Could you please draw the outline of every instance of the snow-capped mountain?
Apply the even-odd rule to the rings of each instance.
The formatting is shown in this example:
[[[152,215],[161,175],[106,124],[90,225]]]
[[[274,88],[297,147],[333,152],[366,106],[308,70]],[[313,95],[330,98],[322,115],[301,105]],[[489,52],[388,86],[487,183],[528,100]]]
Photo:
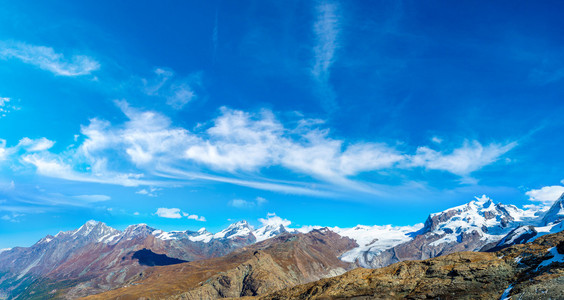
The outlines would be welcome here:
[[[497,250],[516,244],[531,242],[539,237],[547,234],[559,232],[564,230],[564,192],[552,205],[545,213],[535,220],[528,222],[528,224],[517,227],[501,239],[499,241],[491,250]]]
[[[512,205],[496,204],[490,199],[483,196],[463,205],[429,215],[425,223],[412,226],[368,226],[360,225],[350,228],[307,226],[300,228],[290,228],[291,222],[271,214],[267,219],[260,219],[263,225],[256,229],[245,221],[239,221],[216,233],[209,232],[204,227],[197,231],[165,231],[149,227],[145,224],[132,225],[121,231],[96,221],[89,221],[77,229],[46,236],[29,248],[17,247],[0,251],[0,294],[24,289],[37,279],[47,276],[53,280],[82,280],[81,284],[70,289],[70,293],[77,297],[117,287],[140,276],[147,267],[135,259],[138,252],[170,257],[174,261],[191,261],[223,256],[237,249],[256,243],[261,243],[283,234],[304,234],[316,229],[333,232],[355,241],[358,246],[340,256],[340,260],[366,267],[379,267],[403,260],[424,259],[459,251],[485,250],[530,241],[541,235],[564,230],[564,195],[546,211],[522,210]]]
[[[430,215],[425,224],[425,230],[441,238],[432,243],[432,245],[438,245],[446,243],[458,242],[465,234],[469,234],[474,232],[480,236],[480,240],[486,244],[500,239],[513,229],[516,222],[529,222],[533,220],[527,218],[528,214],[524,211],[512,205],[496,204],[484,195],[482,197],[463,205],[450,209],[446,211]]]
[[[256,241],[252,227],[245,221],[238,222],[215,234],[210,233],[204,229],[197,231],[178,231],[166,232],[143,224],[131,225],[122,231],[112,228],[101,222],[89,221],[76,230],[60,232],[54,236],[48,235],[30,247],[18,247],[0,252],[0,293],[13,290],[24,289],[37,278],[49,277],[58,280],[65,280],[65,278],[84,278],[92,288],[76,290],[78,296],[90,293],[94,290],[100,291],[115,287],[139,275],[147,266],[140,265],[134,257],[135,253],[143,249],[148,249],[153,253],[165,254],[170,257],[184,261],[190,261],[222,256],[244,246],[252,244]],[[266,228],[260,228],[261,235],[268,231]]]
[[[542,221],[542,225],[547,225],[555,223],[564,220],[564,192],[559,198],[559,199],[555,201],[549,210],[547,211],[543,217]]]
[[[437,213],[429,215],[423,227],[419,232],[406,235],[407,241],[401,242],[375,255],[361,252],[357,262],[363,267],[380,267],[404,260],[420,260],[460,251],[472,251],[479,250],[486,245],[500,240],[512,230],[521,224],[534,221],[533,213],[522,210],[512,205],[496,204],[485,195],[468,203]]]

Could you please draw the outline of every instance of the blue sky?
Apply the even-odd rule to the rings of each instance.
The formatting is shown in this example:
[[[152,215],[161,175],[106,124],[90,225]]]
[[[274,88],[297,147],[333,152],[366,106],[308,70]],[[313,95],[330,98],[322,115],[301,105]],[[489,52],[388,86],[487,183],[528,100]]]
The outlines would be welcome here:
[[[546,205],[564,190],[562,154],[564,125],[564,57],[562,3],[408,1],[215,1],[99,1],[88,3],[65,1],[3,3],[0,12],[0,247],[28,246],[46,234],[75,228],[92,218],[118,228],[139,222],[167,230],[207,228],[213,232],[240,218],[259,226],[258,219],[272,212],[296,225],[347,226],[381,224],[407,225],[423,222],[428,214],[467,202],[483,193],[499,202],[522,205]]]

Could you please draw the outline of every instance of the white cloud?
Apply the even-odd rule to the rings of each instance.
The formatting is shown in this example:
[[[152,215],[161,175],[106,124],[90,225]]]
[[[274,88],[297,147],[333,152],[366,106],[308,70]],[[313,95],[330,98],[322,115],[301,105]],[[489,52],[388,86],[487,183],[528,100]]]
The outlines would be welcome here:
[[[156,215],[160,217],[167,218],[179,219],[182,218],[180,209],[178,208],[158,208],[156,212]]]
[[[6,148],[6,140],[2,139],[0,139],[0,162],[1,162],[7,159],[10,153],[9,149]]]
[[[209,165],[215,168],[232,172],[238,170],[250,171],[269,165],[278,158],[278,147],[283,147],[285,141],[281,139],[284,129],[281,123],[276,120],[271,112],[264,110],[257,115],[235,110],[231,110],[223,107],[221,116],[214,120],[214,126],[206,130],[209,137],[207,140],[200,139],[185,151],[186,158]]]
[[[73,196],[73,198],[83,201],[88,202],[100,202],[107,201],[111,200],[111,197],[106,195],[76,195],[78,196]]]
[[[11,102],[11,98],[5,97],[0,97],[0,117],[5,117],[10,111],[15,110],[19,110],[19,108],[13,105],[8,104]]]
[[[19,42],[0,42],[0,59],[18,59],[26,64],[30,64],[51,72],[57,75],[66,76],[75,76],[86,75],[100,68],[100,64],[90,57],[82,55],[74,55],[68,60],[63,54],[55,52],[53,48],[42,46],[37,46]]]
[[[161,188],[153,187],[149,187],[140,190],[135,193],[139,194],[144,195],[151,197],[156,197],[159,195],[155,192],[162,190]]]
[[[323,77],[327,76],[334,59],[335,53],[338,46],[339,24],[338,7],[336,3],[322,2],[316,7],[318,18],[314,24],[313,29],[316,39],[316,44],[314,48],[314,63],[312,68],[312,72],[315,77]]]
[[[158,208],[156,213],[155,213],[157,216],[165,218],[180,219],[185,216],[188,219],[203,222],[207,221],[205,217],[187,213],[182,211],[178,208]]]
[[[19,141],[18,146],[20,146],[24,148],[29,152],[38,152],[47,150],[53,147],[55,143],[54,141],[49,140],[44,137],[34,140],[27,137],[25,137]]]
[[[554,185],[556,186],[546,186],[539,189],[533,189],[525,193],[531,201],[540,202],[544,205],[551,205],[554,201],[558,200],[560,196],[564,193],[564,186]]]
[[[202,87],[202,74],[199,72],[193,73],[184,78],[176,78],[175,74],[172,70],[161,68],[156,68],[154,72],[156,77],[151,80],[143,79],[142,80],[144,87],[145,93],[152,96],[157,96],[166,99],[166,104],[177,110],[181,109],[190,102],[198,98],[198,95]]]
[[[336,3],[325,1],[321,1],[316,7],[317,19],[313,25],[313,32],[315,36],[315,45],[313,49],[314,57],[311,73],[318,82],[318,90],[319,96],[324,102],[327,109],[333,109],[335,105],[335,94],[332,88],[329,84],[330,68],[335,59],[335,52],[339,45],[338,37],[340,30],[340,22],[338,12],[339,8]]]
[[[466,142],[457,149],[435,150],[425,146],[417,148],[416,154],[406,153],[385,143],[369,142],[350,142],[332,137],[322,121],[305,119],[301,116],[284,124],[268,109],[253,113],[222,107],[219,116],[199,127],[194,132],[175,126],[169,118],[158,112],[141,110],[132,107],[125,101],[115,101],[127,118],[123,124],[115,124],[99,119],[91,119],[90,124],[81,127],[80,145],[60,154],[54,154],[48,151],[55,143],[44,138],[35,140],[23,138],[18,145],[27,151],[19,157],[22,163],[35,166],[38,174],[67,180],[117,184],[129,186],[142,186],[137,193],[155,197],[158,188],[165,185],[186,184],[193,180],[212,181],[233,184],[259,189],[294,194],[329,196],[335,191],[354,190],[366,193],[377,193],[376,185],[355,180],[355,176],[365,172],[385,172],[392,169],[406,169],[418,167],[449,172],[467,178],[472,173],[496,161],[514,147],[516,143],[482,145],[478,141]],[[314,184],[309,181],[296,182],[262,178],[259,172],[268,167],[280,167],[300,175],[307,175],[317,180]],[[0,160],[5,159],[14,153],[14,147],[6,149],[6,142],[0,139]],[[239,199],[231,204],[240,207],[249,206],[249,200]],[[210,172],[224,175],[211,175]]]
[[[452,152],[446,154],[426,147],[419,147],[414,155],[410,156],[407,166],[412,167],[423,167],[427,169],[447,171],[456,175],[465,176],[477,170],[498,160],[503,155],[518,145],[515,141],[504,145],[493,143],[483,147],[478,141],[465,142],[462,147],[454,149]]]
[[[1,220],[7,221],[15,223],[20,222],[21,217],[26,216],[23,214],[12,212],[11,214],[7,214],[0,217]]]
[[[189,219],[198,221],[203,222],[207,221],[205,217],[196,215],[187,214],[183,215]]]
[[[61,157],[50,154],[41,154],[35,153],[22,156],[21,161],[25,164],[33,165],[36,169],[37,173],[44,176],[63,179],[73,181],[98,183],[122,185],[127,186],[150,185],[155,184],[155,182],[141,180],[142,174],[132,174],[109,172],[101,174],[94,174],[75,171],[71,165],[66,163],[61,160]]]
[[[195,92],[189,84],[185,83],[181,83],[179,84],[173,84],[170,89],[170,93],[167,97],[166,104],[176,109],[181,109],[188,103],[197,97]]]
[[[275,214],[276,213],[268,213],[266,218],[259,218],[258,220],[261,222],[262,226],[272,226],[270,227],[283,225],[285,227],[289,227],[287,226],[291,225],[291,221],[287,220],[288,219],[283,219]]]
[[[255,207],[260,206],[266,203],[267,201],[265,198],[261,197],[257,197],[253,200],[235,199],[230,200],[228,204],[231,206],[238,208],[251,208]]]

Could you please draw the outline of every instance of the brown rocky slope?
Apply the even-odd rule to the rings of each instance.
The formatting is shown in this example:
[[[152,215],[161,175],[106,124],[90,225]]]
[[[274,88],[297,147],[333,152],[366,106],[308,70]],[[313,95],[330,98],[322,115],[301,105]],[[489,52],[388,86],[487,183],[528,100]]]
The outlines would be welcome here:
[[[462,252],[420,261],[405,261],[380,269],[356,269],[339,276],[289,288],[251,299],[407,299],[498,299],[510,296],[514,299],[564,299],[564,232],[541,237],[531,243],[513,246],[497,252]]]
[[[357,246],[353,240],[344,238],[333,232],[326,229],[321,229],[305,234],[284,234],[257,244],[243,248],[223,257],[149,269],[142,275],[143,279],[122,288],[84,298],[87,299],[210,299],[259,295],[327,277],[340,275],[353,266],[338,259],[339,255]]]

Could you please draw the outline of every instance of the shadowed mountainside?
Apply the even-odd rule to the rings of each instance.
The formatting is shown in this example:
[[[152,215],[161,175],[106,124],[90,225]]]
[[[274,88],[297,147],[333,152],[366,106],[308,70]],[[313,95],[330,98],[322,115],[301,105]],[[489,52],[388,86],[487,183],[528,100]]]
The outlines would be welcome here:
[[[148,270],[143,279],[129,286],[84,298],[88,299],[161,299],[165,298],[174,299],[209,299],[258,295],[331,276],[335,276],[343,273],[353,265],[337,259],[339,255],[357,246],[353,240],[342,237],[328,229],[312,230],[306,234],[284,234],[257,244],[243,248],[223,257],[168,266],[158,267]]]

